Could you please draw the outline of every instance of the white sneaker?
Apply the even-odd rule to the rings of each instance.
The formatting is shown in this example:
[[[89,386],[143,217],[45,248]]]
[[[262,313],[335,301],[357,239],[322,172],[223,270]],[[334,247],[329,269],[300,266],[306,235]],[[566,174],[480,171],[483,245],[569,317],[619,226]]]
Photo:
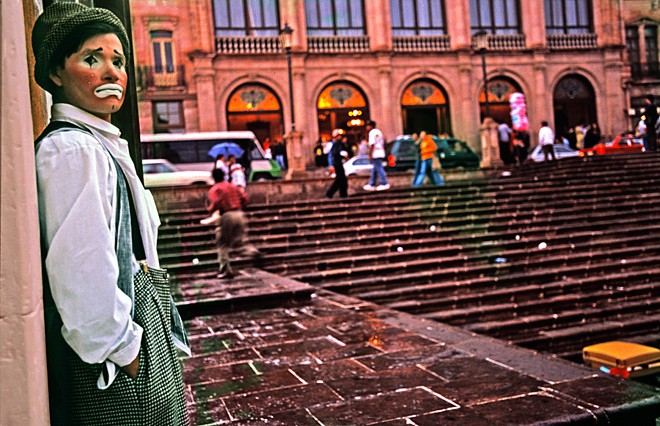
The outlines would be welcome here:
[[[363,186],[363,189],[367,191],[373,191],[377,189],[373,186],[369,184]]]
[[[390,189],[390,185],[388,184],[383,184],[385,185],[380,185],[376,187],[376,190],[379,191]]]

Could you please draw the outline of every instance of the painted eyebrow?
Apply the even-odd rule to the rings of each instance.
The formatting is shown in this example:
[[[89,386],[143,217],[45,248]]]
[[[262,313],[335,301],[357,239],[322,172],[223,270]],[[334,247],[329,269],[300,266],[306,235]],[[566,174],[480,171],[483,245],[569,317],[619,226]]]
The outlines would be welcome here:
[[[86,55],[91,53],[102,52],[104,48],[100,47],[96,49],[88,49],[82,52],[83,55]],[[125,55],[115,49],[113,49],[113,52],[117,55],[123,59],[125,59]]]

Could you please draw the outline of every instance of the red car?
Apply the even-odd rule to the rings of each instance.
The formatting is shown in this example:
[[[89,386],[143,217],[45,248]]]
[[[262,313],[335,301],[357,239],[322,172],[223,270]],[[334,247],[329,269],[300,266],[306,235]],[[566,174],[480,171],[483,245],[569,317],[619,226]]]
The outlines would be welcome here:
[[[614,140],[606,143],[602,142],[591,148],[584,148],[580,150],[580,156],[604,155],[621,153],[642,152],[645,150],[641,139],[635,139],[631,137],[627,137],[617,136]]]

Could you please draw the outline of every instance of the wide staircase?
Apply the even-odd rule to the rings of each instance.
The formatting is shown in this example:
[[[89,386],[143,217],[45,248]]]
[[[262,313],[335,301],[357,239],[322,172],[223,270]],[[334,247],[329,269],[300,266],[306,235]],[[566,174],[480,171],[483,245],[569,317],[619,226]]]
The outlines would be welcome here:
[[[263,270],[427,318],[506,340],[525,347],[550,352],[569,359],[577,359],[583,346],[597,342],[622,339],[657,345],[660,331],[660,154],[639,154],[567,159],[552,163],[532,164],[487,178],[451,183],[443,187],[402,188],[376,193],[361,193],[342,200],[294,200],[286,203],[250,206],[250,240],[264,253]],[[214,278],[217,268],[213,229],[198,223],[207,213],[192,209],[162,212],[159,248],[162,262],[179,281],[181,292],[200,281]]]

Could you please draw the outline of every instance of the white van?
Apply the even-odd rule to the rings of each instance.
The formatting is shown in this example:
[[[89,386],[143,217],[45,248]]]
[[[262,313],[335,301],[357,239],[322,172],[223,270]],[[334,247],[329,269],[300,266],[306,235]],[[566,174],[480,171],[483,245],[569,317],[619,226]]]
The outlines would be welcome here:
[[[248,181],[282,178],[282,171],[276,161],[265,158],[264,150],[252,131],[222,131],[220,132],[207,132],[172,134],[165,133],[161,134],[144,134],[140,135],[141,143],[141,151],[143,159],[165,159],[176,165],[179,170],[208,171],[213,169],[215,159],[208,155],[209,150],[218,143],[227,142],[235,143],[243,149],[244,154],[236,160],[245,168]]]

